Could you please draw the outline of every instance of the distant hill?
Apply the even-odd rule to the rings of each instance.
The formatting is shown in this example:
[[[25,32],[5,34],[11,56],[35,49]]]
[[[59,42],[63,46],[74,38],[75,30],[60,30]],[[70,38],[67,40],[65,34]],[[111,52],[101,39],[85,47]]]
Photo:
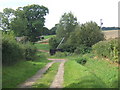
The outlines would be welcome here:
[[[120,30],[120,27],[102,27],[102,29],[103,31],[108,30]]]

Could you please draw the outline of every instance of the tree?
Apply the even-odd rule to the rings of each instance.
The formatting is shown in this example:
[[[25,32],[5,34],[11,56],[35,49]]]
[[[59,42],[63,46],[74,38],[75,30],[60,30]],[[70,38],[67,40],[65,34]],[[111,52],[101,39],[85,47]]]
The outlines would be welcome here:
[[[40,36],[42,33],[40,30],[42,30],[45,22],[45,20],[44,16],[48,13],[48,9],[46,7],[33,4],[33,5],[23,7],[23,9],[25,12],[25,16],[27,19],[28,23],[27,24],[28,34],[30,41],[34,41],[33,42],[37,40],[36,37]]]
[[[63,14],[60,20],[58,25],[57,26],[57,38],[61,38],[65,37],[65,42],[69,36],[71,32],[73,32],[75,28],[78,23],[77,24],[77,19],[71,12],[69,13],[64,13],[64,16]]]
[[[57,26],[59,24],[55,24],[55,26],[50,29],[49,34],[50,35],[55,35],[56,34]]]
[[[41,35],[42,35],[42,31],[44,26],[45,20],[44,16],[48,13],[49,13],[48,8],[44,7],[45,6],[41,6],[34,4],[32,5],[25,6],[23,7],[19,7],[16,12],[15,14],[16,18],[14,20],[11,24],[12,29],[17,33],[18,33],[18,37],[19,36],[25,35],[28,36],[29,41],[30,41],[34,42],[38,40],[37,37]]]
[[[14,17],[14,13],[15,11],[13,9],[9,8],[5,8],[3,11],[3,13],[0,13],[0,20],[1,20],[0,24],[1,22],[0,26],[3,30],[7,30],[10,29],[10,24]]]
[[[76,47],[79,47],[80,45],[84,45],[88,47],[90,47],[96,43],[102,40],[104,40],[104,35],[97,24],[96,23],[91,21],[92,22],[88,22],[84,24],[80,25],[79,25],[75,28],[75,32],[73,32],[70,36],[69,41],[68,39],[67,43],[71,44]]]
[[[18,7],[20,8],[16,9],[15,13],[15,17],[13,21],[12,20],[10,27],[11,25],[11,28],[14,32],[16,35],[17,36],[27,36],[27,32],[28,32],[27,28],[27,24],[28,22],[26,16],[25,18],[25,13],[22,7]]]

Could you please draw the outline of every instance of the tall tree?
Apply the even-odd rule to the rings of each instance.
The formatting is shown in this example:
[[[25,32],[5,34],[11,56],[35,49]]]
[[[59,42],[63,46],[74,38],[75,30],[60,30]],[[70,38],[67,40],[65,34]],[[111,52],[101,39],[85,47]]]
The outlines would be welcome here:
[[[5,8],[3,11],[3,13],[0,13],[1,22],[0,26],[3,30],[7,30],[10,29],[10,24],[14,17],[14,13],[15,11],[13,9],[9,8]]]
[[[42,32],[44,25],[45,21],[45,17],[44,16],[49,13],[48,8],[44,7],[45,6],[41,6],[34,4],[33,5],[29,5],[24,7],[19,7],[16,12],[15,15],[16,17],[12,23],[11,26],[14,31],[16,31],[17,34],[17,31],[19,36],[25,35],[28,36],[29,41],[35,42],[36,40],[37,42],[37,37],[41,35],[42,33]]]
[[[64,13],[64,16],[63,14],[60,20],[58,25],[57,26],[57,37],[60,38],[66,37],[65,38],[66,41],[68,37],[69,37],[70,33],[74,31],[75,28],[78,23],[77,24],[77,19],[72,13],[73,12],[68,13]]]
[[[35,38],[39,36],[43,33],[40,31],[42,31],[45,21],[44,15],[45,16],[48,12],[48,8],[46,8],[46,7],[33,4],[34,5],[31,5],[23,7],[23,9],[25,12],[25,17],[26,17],[28,22],[27,25],[28,32],[29,40],[34,42],[34,41],[38,40]]]
[[[15,13],[15,17],[13,21],[11,23],[11,29],[14,30],[14,31],[17,37],[18,36],[27,36],[27,24],[28,22],[26,16],[25,18],[25,13],[22,7],[18,7],[20,8],[16,9]]]
[[[79,25],[75,28],[75,32],[74,32],[71,34],[69,39],[67,43],[69,43],[71,46],[71,44],[76,47],[79,47],[80,45],[84,45],[88,47],[90,47],[96,43],[102,40],[104,40],[104,35],[97,24],[96,23],[91,21],[92,22],[88,22],[84,24],[80,25]]]

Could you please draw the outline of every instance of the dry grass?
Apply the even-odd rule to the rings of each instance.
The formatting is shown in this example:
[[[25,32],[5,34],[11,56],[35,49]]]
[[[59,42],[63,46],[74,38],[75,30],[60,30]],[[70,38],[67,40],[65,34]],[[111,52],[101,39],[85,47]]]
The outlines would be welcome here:
[[[118,34],[119,30],[110,30],[106,31],[103,31],[103,32],[105,36],[106,40],[118,37]]]

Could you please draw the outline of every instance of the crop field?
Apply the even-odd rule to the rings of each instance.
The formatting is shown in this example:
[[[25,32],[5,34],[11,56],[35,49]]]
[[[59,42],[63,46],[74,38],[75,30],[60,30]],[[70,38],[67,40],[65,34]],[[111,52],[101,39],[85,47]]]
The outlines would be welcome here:
[[[118,35],[120,31],[118,30],[106,30],[108,31],[103,31],[104,34],[107,41],[109,39],[118,37]]]

